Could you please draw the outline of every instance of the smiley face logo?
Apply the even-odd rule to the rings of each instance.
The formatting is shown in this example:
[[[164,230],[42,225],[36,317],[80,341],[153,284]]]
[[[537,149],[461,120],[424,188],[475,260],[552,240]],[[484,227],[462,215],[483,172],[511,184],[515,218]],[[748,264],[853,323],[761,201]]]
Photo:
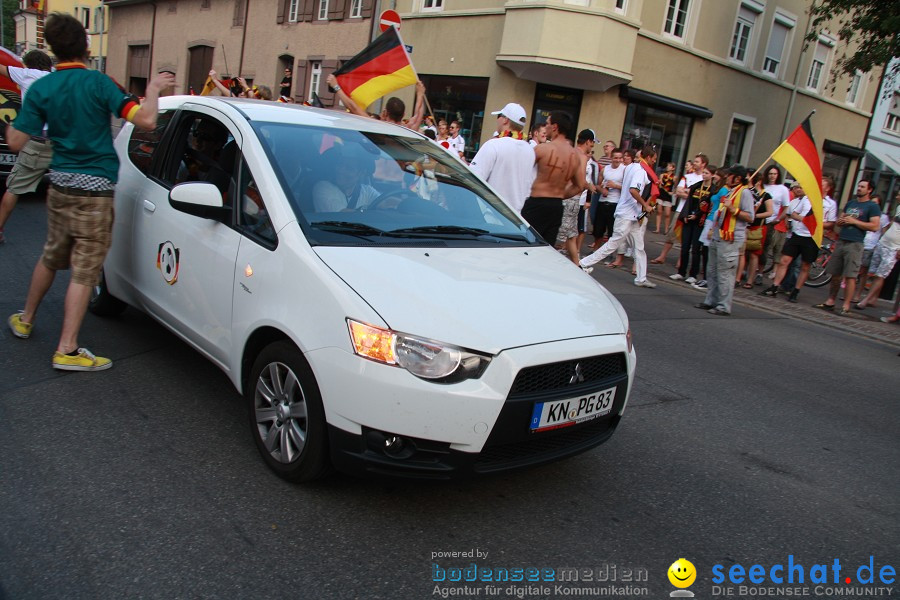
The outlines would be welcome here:
[[[680,558],[669,567],[667,574],[672,585],[678,588],[686,588],[693,584],[696,578],[697,573],[693,564],[684,558]]]

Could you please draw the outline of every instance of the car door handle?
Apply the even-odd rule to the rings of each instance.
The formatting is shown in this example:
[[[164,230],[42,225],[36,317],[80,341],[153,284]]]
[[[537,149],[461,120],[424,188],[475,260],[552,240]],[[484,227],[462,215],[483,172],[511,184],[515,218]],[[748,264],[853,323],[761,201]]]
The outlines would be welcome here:
[[[156,208],[156,205],[152,202],[148,200],[144,199],[143,202],[144,208],[150,212],[154,212]]]

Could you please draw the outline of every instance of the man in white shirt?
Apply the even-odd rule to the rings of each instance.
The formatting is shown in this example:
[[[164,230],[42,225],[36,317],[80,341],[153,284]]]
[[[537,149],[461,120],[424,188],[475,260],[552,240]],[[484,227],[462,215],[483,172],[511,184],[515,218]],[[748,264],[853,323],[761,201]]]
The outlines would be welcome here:
[[[647,280],[647,262],[643,236],[642,220],[655,209],[642,195],[644,189],[650,185],[649,177],[640,162],[634,162],[625,169],[623,176],[622,193],[615,211],[615,221],[613,235],[600,249],[580,261],[580,266],[585,270],[615,252],[626,243],[634,248],[636,272],[635,286],[653,288],[657,285]],[[647,146],[641,152],[641,156],[651,167],[656,163],[657,151],[653,146]]]
[[[484,143],[469,165],[470,170],[487,182],[516,213],[520,213],[531,188],[535,175],[535,154],[533,149],[524,139],[523,131],[526,120],[526,114],[523,107],[515,103],[509,103],[500,110],[492,113],[497,116],[497,124],[498,136]]]
[[[900,255],[900,191],[895,197],[895,210],[893,219],[888,221],[888,226],[883,229],[883,233],[877,243],[867,272],[874,277],[871,288],[865,298],[855,305],[857,309],[861,310],[876,303],[883,287],[885,279],[889,277]],[[892,318],[881,318],[885,322],[896,322],[896,317]]]
[[[459,134],[460,128],[458,121],[451,121],[449,128],[450,136],[448,140],[452,152],[465,164],[465,139]]]
[[[794,184],[796,197],[791,201],[786,213],[791,224],[791,235],[784,244],[780,260],[776,267],[776,272],[773,284],[760,294],[772,297],[776,296],[791,264],[797,256],[801,257],[800,273],[788,299],[792,302],[797,302],[797,295],[807,279],[811,264],[818,258],[819,249],[804,221],[812,212],[812,206],[810,201],[798,184]],[[835,220],[835,215],[824,213],[822,221]]]
[[[699,153],[694,158],[692,162],[692,171],[684,174],[677,185],[674,196],[677,200],[677,207],[673,214],[679,214],[684,206],[690,187],[702,180],[702,172],[708,166],[709,162],[708,158],[705,154]],[[676,225],[677,219],[672,219],[662,251],[658,257],[650,261],[652,264],[664,264],[667,255],[674,245],[676,241],[680,242],[676,235]]]
[[[52,157],[52,148],[50,142],[45,138],[32,137],[20,152],[19,157],[7,179],[7,188],[0,201],[0,245],[5,241],[4,226],[15,206],[20,195],[35,192],[50,164]],[[49,56],[41,50],[28,51],[23,57],[24,68],[0,65],[0,75],[7,76],[21,88],[23,101],[28,89],[33,82],[48,74],[52,68],[52,62]]]
[[[615,219],[615,210],[620,198],[625,167],[622,163],[623,157],[623,151],[619,148],[615,148],[611,155],[611,164],[604,166],[602,174],[602,182],[600,186],[600,192],[597,196],[599,200],[596,210],[596,216],[594,222],[594,241],[592,249],[597,250],[607,238],[612,236]]]

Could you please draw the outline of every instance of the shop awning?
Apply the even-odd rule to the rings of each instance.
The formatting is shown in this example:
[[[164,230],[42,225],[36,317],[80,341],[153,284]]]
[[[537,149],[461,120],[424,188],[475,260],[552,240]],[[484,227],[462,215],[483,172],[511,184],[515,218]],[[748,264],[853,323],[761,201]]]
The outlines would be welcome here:
[[[713,116],[713,112],[708,108],[635,88],[623,84],[620,88],[620,97],[634,102],[648,105],[667,110],[679,114],[696,118],[708,119]]]
[[[825,139],[823,145],[823,151],[851,158],[861,158],[865,155],[865,151],[860,148],[846,144],[827,139]]]
[[[866,151],[867,156],[866,161],[867,168],[870,168],[870,157],[895,174],[900,176],[900,150],[893,148],[893,155],[889,153],[891,151],[884,151],[879,148],[868,148]]]

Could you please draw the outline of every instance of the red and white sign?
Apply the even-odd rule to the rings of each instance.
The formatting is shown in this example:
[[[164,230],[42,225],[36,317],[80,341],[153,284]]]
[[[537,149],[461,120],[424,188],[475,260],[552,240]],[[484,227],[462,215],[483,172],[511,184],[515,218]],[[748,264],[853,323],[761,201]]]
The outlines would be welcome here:
[[[380,28],[382,32],[386,31],[392,26],[399,30],[401,26],[401,20],[399,14],[393,10],[385,10],[380,17]]]

